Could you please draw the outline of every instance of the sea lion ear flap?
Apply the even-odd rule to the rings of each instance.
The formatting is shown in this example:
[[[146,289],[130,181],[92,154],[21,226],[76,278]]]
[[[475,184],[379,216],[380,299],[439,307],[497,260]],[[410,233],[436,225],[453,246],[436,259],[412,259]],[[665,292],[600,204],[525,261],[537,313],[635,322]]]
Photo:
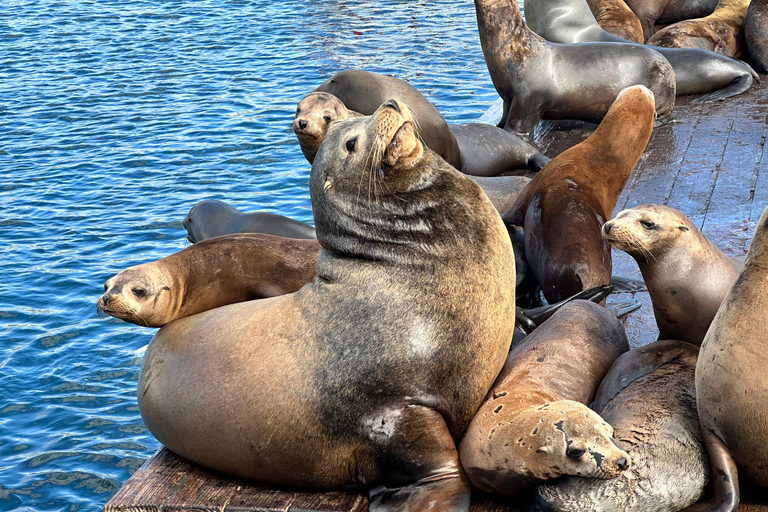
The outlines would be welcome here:
[[[678,226],[678,229],[682,230],[680,231],[685,231],[685,232],[689,231],[689,228],[685,226]]]

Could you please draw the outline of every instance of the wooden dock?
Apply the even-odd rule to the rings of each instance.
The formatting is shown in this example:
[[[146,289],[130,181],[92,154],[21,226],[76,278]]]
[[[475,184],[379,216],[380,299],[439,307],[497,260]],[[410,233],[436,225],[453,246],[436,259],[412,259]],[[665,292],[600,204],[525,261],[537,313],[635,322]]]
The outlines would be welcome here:
[[[763,152],[768,131],[768,75],[763,75],[763,84],[754,86],[748,93],[716,103],[696,104],[685,98],[679,98],[673,116],[673,122],[654,131],[648,147],[621,196],[616,211],[642,204],[657,203],[677,208],[690,217],[705,235],[728,254],[739,255],[746,251],[756,223],[768,202],[768,156]],[[363,512],[369,507],[364,495],[345,492],[317,493],[267,487],[204,469],[162,448],[125,483],[104,507],[105,512],[193,510],[210,511],[296,511]],[[647,293],[617,294],[615,301],[633,297],[643,303],[643,308],[629,315],[625,323],[631,346],[636,347],[655,340],[658,333]],[[571,131],[539,130],[535,141],[545,154],[552,157],[587,137],[595,126],[582,124]],[[516,512],[525,510],[528,499],[522,498],[509,502],[480,495],[473,497],[472,512]],[[768,490],[750,487],[745,481],[740,512],[768,512]],[[614,274],[641,279],[636,263],[624,253],[614,251]]]

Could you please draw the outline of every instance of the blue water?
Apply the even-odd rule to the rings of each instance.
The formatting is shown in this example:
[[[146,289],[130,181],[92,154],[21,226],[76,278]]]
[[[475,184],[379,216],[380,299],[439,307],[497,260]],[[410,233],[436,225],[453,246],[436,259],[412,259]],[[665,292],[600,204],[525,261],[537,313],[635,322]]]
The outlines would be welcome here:
[[[472,2],[381,2],[202,0],[3,0],[0,10],[0,462],[0,510],[98,510],[119,487],[159,446],[143,425],[136,406],[135,391],[143,350],[156,330],[96,316],[95,303],[107,278],[128,266],[160,258],[186,247],[182,219],[194,203],[207,198],[222,199],[245,211],[268,210],[311,223],[312,216],[307,187],[309,168],[290,129],[296,102],[333,73],[349,67],[387,73],[409,81],[433,101],[449,122],[473,121],[497,98],[482,58]]]

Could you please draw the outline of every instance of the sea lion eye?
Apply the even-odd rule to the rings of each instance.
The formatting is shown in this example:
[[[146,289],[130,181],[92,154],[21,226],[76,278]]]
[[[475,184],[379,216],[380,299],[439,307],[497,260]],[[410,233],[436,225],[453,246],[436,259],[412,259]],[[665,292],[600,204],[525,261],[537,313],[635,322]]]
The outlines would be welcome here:
[[[326,124],[329,124],[331,122],[331,118],[328,116],[323,116],[323,118]]]
[[[105,292],[108,291],[108,286],[106,282],[104,285],[104,290]]]
[[[655,224],[653,222],[642,220],[644,221],[640,221],[640,223],[645,229],[650,230],[655,228]]]
[[[141,298],[145,296],[146,294],[146,290],[139,288],[134,288],[130,291],[137,297]]]
[[[577,459],[584,455],[585,451],[584,449],[581,449],[569,446],[566,451],[567,458],[568,457],[573,459]]]
[[[346,142],[346,148],[349,153],[351,153],[355,151],[356,144],[357,140],[357,136],[356,138],[351,139]]]

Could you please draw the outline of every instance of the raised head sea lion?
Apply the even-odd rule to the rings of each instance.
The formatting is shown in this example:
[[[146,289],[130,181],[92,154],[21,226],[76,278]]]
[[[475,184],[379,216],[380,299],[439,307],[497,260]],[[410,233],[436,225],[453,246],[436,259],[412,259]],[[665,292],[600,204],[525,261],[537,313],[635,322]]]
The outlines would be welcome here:
[[[606,114],[621,90],[636,84],[645,85],[653,92],[660,122],[668,121],[674,105],[675,89],[674,73],[668,61],[651,48],[633,45],[610,45],[599,43],[568,45],[549,43],[529,29],[524,23],[517,3],[513,0],[475,0],[481,46],[492,81],[504,104],[500,127],[528,140],[540,119],[575,119],[599,123]]]
[[[293,294],[226,306],[172,322],[159,330],[147,349],[138,384],[138,400],[142,418],[152,434],[173,451],[206,467],[258,481],[323,489],[370,487],[370,510],[468,510],[470,487],[459,463],[456,445],[503,365],[513,333],[515,272],[511,243],[499,216],[479,186],[422,144],[415,134],[413,118],[405,104],[392,100],[371,115],[332,123],[312,167],[309,186],[320,249],[314,281]]]
[[[654,512],[676,512],[700,500],[704,494],[709,477],[709,466],[697,415],[694,379],[698,347],[678,340],[662,340],[628,352],[618,358],[598,389],[592,408],[613,427],[613,436],[617,445],[628,453],[632,461],[631,467],[616,478],[611,480],[577,477],[569,477],[539,486],[536,491],[538,508],[551,512],[590,511]]]
[[[612,267],[609,245],[602,238],[600,233],[604,222],[611,218],[618,198],[647,144],[653,128],[654,112],[654,95],[644,86],[633,86],[621,92],[602,122],[588,139],[556,156],[542,171],[537,174],[519,196],[513,208],[502,217],[505,223],[524,227],[526,259],[548,302],[558,302],[584,289],[603,284],[610,284]]]
[[[751,0],[746,17],[744,29],[745,42],[749,55],[754,66],[760,73],[764,73],[768,72],[768,0]]]
[[[633,11],[627,5],[623,0],[586,0],[593,15],[596,21],[600,27],[610,33],[630,41],[642,44],[645,40],[641,23]]]
[[[628,350],[628,342],[622,326],[613,313],[589,301],[574,301],[564,306],[510,352],[502,370],[460,444],[460,460],[473,484],[481,490],[507,496],[515,495],[532,486],[563,475],[578,475],[602,478],[614,478],[629,467],[630,460],[627,454],[613,443],[611,427],[585,405],[591,401],[602,378],[619,355]]]
[[[195,244],[167,257],[152,262],[129,267],[105,282],[105,292],[97,301],[97,309],[109,315],[141,326],[160,327],[174,320],[228,304],[292,293],[311,281],[315,274],[315,263],[320,250],[317,240],[291,239],[262,234],[233,234],[212,238]]]
[[[677,95],[703,94],[693,101],[700,102],[717,100],[743,93],[751,87],[753,80],[759,78],[754,70],[747,64],[707,50],[688,48],[669,48],[657,47],[653,48],[667,59],[674,70]],[[611,42],[630,44],[637,44],[607,32],[600,27],[592,16],[585,0],[525,0],[526,23],[532,30],[549,41],[559,43]]]
[[[768,488],[768,388],[765,377],[765,370],[768,366],[768,340],[765,321],[768,311],[768,208],[759,220],[741,272],[722,303],[702,343],[696,370],[696,386],[698,413],[708,453],[712,462],[713,475],[719,475],[713,482],[715,491],[711,501],[702,505],[699,510],[732,510],[739,501],[739,492],[736,465],[741,473],[760,486]]]
[[[684,48],[698,48],[712,51],[730,57],[739,58],[744,50],[744,28],[747,11],[751,0],[720,0],[714,12],[706,17],[681,21],[663,28],[647,40],[647,44],[661,47]]]
[[[624,0],[631,10],[636,14],[642,25],[645,42],[652,36],[655,23],[668,24],[683,20],[703,17],[712,13],[717,6],[718,0]]]
[[[241,233],[260,233],[289,238],[306,239],[316,239],[315,231],[313,227],[305,223],[280,215],[267,212],[241,212],[232,206],[222,201],[216,200],[204,200],[194,205],[184,219],[183,224],[188,234],[187,238],[190,242],[195,243],[206,239],[228,234]]]
[[[621,212],[603,226],[602,237],[614,247],[630,254],[637,262],[651,297],[660,339],[678,339],[700,345],[723,299],[737,277],[742,265],[739,261],[729,257],[708,240],[683,213],[671,207],[660,205],[641,205]]]
[[[358,117],[362,115],[346,108],[343,102],[332,94],[323,92],[313,92],[306,96],[298,103],[292,128],[299,141],[302,152],[309,163],[312,164],[315,156],[325,137],[328,127],[331,122],[352,117]]]

